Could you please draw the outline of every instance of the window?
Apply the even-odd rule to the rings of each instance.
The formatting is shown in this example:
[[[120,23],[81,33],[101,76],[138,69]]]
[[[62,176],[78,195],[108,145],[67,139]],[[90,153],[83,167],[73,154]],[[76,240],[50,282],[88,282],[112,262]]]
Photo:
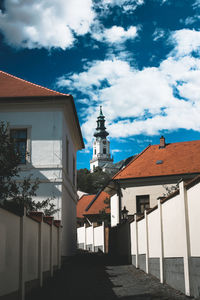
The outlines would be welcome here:
[[[20,153],[20,164],[26,164],[27,150],[27,129],[11,129],[10,131],[10,135],[13,139],[15,144],[16,150],[16,151]]]
[[[140,196],[136,196],[136,203],[137,213],[142,213],[140,214],[144,213],[145,209],[149,209],[150,207],[149,195],[142,195]]]
[[[94,153],[96,156],[96,149],[94,149]]]
[[[67,175],[69,172],[69,142],[66,136],[66,169]]]
[[[103,154],[106,154],[106,148],[103,148]]]

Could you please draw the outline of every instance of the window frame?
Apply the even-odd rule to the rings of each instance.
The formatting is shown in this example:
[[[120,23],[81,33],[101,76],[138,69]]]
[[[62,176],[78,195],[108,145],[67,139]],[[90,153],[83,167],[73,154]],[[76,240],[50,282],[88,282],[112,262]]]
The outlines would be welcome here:
[[[27,132],[26,143],[26,150],[25,163],[21,163],[18,165],[23,166],[28,166],[26,165],[31,164],[31,156],[32,158],[31,151],[32,153],[31,144],[31,134],[32,126],[30,125],[10,125],[9,128],[9,134],[11,137],[11,131],[14,130],[25,130],[25,128]]]
[[[146,195],[137,195],[136,198],[136,213],[139,214],[143,214],[145,210],[150,208],[150,195],[148,194],[144,194]],[[144,210],[142,212],[141,205],[145,206],[144,207]],[[145,204],[145,200],[147,202],[145,199],[145,198],[148,199],[148,205],[146,202]],[[141,203],[141,200],[143,200],[143,203]],[[149,207],[145,207],[146,205]]]

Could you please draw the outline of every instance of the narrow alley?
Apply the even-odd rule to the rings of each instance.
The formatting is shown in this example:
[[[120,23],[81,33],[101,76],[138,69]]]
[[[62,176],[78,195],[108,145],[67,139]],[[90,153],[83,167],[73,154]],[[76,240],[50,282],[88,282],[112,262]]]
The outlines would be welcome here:
[[[113,300],[117,299],[126,300],[178,300],[185,300],[189,298],[167,285],[160,284],[158,280],[131,265],[117,265],[109,258],[103,254],[79,253],[71,260],[63,265],[62,269],[58,271],[54,278],[47,281],[44,285],[42,289],[36,290],[27,296],[25,300],[37,300],[44,299],[75,300],[83,299],[92,300]]]

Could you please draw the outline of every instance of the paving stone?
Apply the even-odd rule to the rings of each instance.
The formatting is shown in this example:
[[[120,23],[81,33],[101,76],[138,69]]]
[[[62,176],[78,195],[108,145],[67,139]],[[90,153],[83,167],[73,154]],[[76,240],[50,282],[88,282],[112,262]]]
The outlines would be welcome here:
[[[64,300],[78,300],[82,299],[93,300],[117,300],[115,299],[127,300],[188,300],[188,297],[184,295],[165,284],[160,284],[159,280],[152,276],[147,274],[131,265],[111,265],[109,257],[102,254],[81,253],[77,255],[71,260],[63,265],[61,270],[57,272],[53,279],[46,282],[43,288],[37,290],[26,296],[26,300],[55,299]]]

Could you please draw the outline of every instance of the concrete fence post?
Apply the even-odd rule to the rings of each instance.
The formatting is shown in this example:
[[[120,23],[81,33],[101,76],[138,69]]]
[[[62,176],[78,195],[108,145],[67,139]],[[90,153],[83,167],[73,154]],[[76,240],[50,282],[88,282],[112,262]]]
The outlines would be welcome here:
[[[39,224],[39,251],[38,255],[39,271],[39,279],[40,287],[44,286],[43,285],[43,215],[41,215],[41,220]]]
[[[86,224],[84,224],[84,229],[85,227],[84,234],[84,250],[86,250],[87,238],[87,231]]]
[[[92,251],[93,253],[95,248],[94,245],[95,241],[94,230],[94,223],[92,223]]]
[[[182,210],[183,215],[183,219],[184,225],[183,231],[185,243],[184,250],[184,268],[185,288],[185,293],[188,297],[189,296],[191,295],[190,280],[189,264],[189,260],[191,255],[190,245],[189,226],[188,207],[187,191],[186,190],[184,186],[184,181],[181,181],[179,184],[179,188],[182,206],[183,212]]]
[[[60,224],[59,223],[58,232],[58,267],[60,270],[61,266],[61,247],[62,233],[62,228]]]
[[[145,219],[145,223],[146,227],[145,225],[146,231],[146,272],[148,275],[149,271],[149,242],[148,227],[148,217],[146,209],[144,212]]]
[[[136,218],[137,218],[135,214],[135,221],[134,220],[135,224],[135,236],[136,246],[135,244],[136,252],[136,268],[140,267],[139,266],[138,255],[138,228],[137,219]]]
[[[159,217],[158,224],[159,229],[160,243],[160,282],[163,283],[164,283],[164,256],[163,239],[163,230],[162,213],[162,208],[161,199],[158,199],[158,219]]]
[[[103,239],[103,253],[105,253],[105,222],[103,222],[102,225]]]
[[[53,276],[53,226],[51,223],[50,228],[50,272],[52,278]]]
[[[19,273],[19,284],[20,300],[24,300],[25,298],[25,239],[26,221],[26,208],[24,208],[24,210],[23,214],[20,218],[20,256]]]

